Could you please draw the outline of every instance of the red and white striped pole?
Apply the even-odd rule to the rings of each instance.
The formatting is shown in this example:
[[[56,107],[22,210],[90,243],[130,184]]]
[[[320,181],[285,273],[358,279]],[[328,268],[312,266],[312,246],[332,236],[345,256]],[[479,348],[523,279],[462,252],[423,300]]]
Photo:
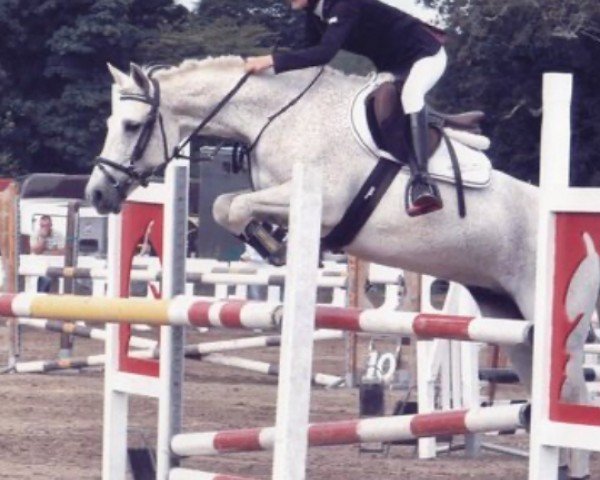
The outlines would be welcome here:
[[[182,468],[175,468],[170,471],[169,476],[169,480],[255,480],[248,477],[243,477],[231,475],[211,473],[188,469]]]
[[[309,446],[320,446],[378,442],[385,442],[409,440],[421,437],[487,432],[526,427],[529,422],[529,404],[521,404],[425,414],[391,416],[356,420],[329,422],[309,425],[308,439]],[[171,446],[174,453],[183,457],[195,455],[212,455],[235,452],[245,452],[273,449],[275,432],[274,427],[201,433],[179,434],[173,438]]]
[[[277,330],[282,325],[282,305],[262,302],[206,300],[194,297],[179,296],[169,300],[159,300],[140,298],[106,298],[63,295],[22,294],[0,294],[0,316],[42,318],[70,321],[83,320],[90,323],[119,323],[161,325]],[[531,324],[520,320],[514,320],[392,311],[383,311],[379,309],[368,309],[364,310],[338,307],[318,306],[316,312],[315,327],[348,331],[358,331],[376,334],[395,334],[428,338],[441,338],[512,345],[523,343],[531,344],[533,332]]]

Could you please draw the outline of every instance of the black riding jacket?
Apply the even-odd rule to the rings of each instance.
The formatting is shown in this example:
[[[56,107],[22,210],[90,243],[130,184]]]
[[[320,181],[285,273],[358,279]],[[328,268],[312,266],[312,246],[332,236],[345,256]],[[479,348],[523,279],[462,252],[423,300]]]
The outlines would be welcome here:
[[[276,73],[326,64],[342,49],[369,58],[379,71],[388,71],[403,75],[419,58],[436,54],[439,50],[443,39],[443,32],[426,25],[416,18],[378,0],[322,0],[322,17],[316,11],[319,5],[313,5],[306,10],[306,31],[308,48],[286,52],[278,52],[274,54],[274,68]]]

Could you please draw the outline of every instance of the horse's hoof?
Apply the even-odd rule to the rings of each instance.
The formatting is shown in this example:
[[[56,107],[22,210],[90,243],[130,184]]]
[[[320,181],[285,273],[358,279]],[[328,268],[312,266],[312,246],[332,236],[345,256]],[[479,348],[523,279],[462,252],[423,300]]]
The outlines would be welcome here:
[[[567,466],[560,466],[558,470],[558,480],[569,480],[569,470]]]
[[[280,248],[274,253],[269,256],[269,262],[274,266],[280,267],[286,265],[287,253],[287,248],[285,244],[282,244]]]
[[[589,474],[581,477],[577,477],[569,475],[569,470],[568,466],[560,466],[558,470],[558,480],[590,480],[590,477],[591,478]]]

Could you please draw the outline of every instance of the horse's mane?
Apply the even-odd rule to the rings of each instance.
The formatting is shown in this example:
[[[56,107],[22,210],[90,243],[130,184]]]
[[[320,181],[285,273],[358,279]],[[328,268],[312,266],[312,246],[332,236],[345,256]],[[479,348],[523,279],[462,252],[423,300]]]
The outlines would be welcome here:
[[[216,57],[208,57],[201,59],[185,59],[178,65],[159,71],[155,75],[157,79],[167,80],[171,77],[194,72],[200,70],[204,72],[212,70],[219,72],[226,70],[231,70],[242,71],[244,62],[242,57],[234,55],[225,55]],[[364,77],[353,74],[347,74],[342,71],[326,65],[324,75],[334,81],[351,81],[364,80]],[[286,78],[303,77],[310,71],[312,76],[314,76],[318,67],[300,70],[286,74]],[[150,69],[152,66],[145,66],[145,70]]]
[[[160,79],[166,79],[171,76],[193,72],[200,69],[204,71],[212,69],[218,70],[233,69],[240,70],[243,66],[243,60],[241,56],[227,55],[228,56],[212,57],[207,57],[203,59],[185,59],[178,65],[171,66],[170,68],[157,72],[156,77]],[[152,66],[148,66],[144,68],[149,70]]]

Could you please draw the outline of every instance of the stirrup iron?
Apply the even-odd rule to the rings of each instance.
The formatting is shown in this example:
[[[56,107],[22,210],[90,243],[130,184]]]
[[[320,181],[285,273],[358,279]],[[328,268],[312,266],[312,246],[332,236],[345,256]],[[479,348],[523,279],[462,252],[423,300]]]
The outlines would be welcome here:
[[[409,217],[413,217],[433,212],[443,208],[443,204],[439,190],[436,184],[432,182],[426,174],[419,174],[410,178],[405,191],[405,209]],[[415,189],[422,189],[421,195],[415,195]]]

